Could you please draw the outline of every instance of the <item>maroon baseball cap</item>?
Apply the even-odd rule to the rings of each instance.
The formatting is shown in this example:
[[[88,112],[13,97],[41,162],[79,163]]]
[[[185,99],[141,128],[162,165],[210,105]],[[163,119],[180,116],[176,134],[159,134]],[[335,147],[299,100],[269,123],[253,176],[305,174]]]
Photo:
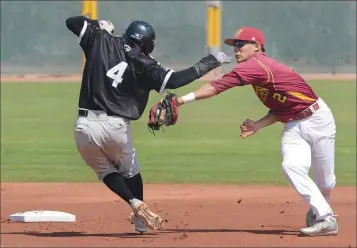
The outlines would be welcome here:
[[[230,46],[235,46],[235,43],[237,40],[254,41],[264,46],[265,41],[263,32],[255,28],[249,27],[243,27],[237,31],[234,38],[225,39],[224,42],[226,44]]]

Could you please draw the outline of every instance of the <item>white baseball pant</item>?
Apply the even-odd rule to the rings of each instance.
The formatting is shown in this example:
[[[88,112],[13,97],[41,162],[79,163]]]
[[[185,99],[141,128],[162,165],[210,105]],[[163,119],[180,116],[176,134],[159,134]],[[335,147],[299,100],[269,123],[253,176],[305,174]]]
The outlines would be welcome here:
[[[288,180],[302,197],[309,205],[318,220],[321,220],[334,213],[328,202],[330,195],[336,183],[336,178],[334,172],[335,138],[336,128],[334,118],[330,109],[320,97],[318,100],[319,109],[314,112],[311,116],[305,119],[297,121],[293,121],[285,124],[282,137],[281,148],[281,154],[283,159],[282,166],[283,171]],[[309,176],[309,172],[311,166],[314,174],[314,181]]]
[[[132,136],[130,124],[130,120],[124,118],[109,116],[103,111],[96,111],[88,110],[88,117],[78,117],[75,126],[75,130],[74,134],[77,148],[81,156],[88,166],[92,168],[97,174],[98,179],[102,181],[105,176],[114,172],[119,172],[124,178],[131,178],[139,173],[139,166],[136,157],[136,153],[132,141]]]

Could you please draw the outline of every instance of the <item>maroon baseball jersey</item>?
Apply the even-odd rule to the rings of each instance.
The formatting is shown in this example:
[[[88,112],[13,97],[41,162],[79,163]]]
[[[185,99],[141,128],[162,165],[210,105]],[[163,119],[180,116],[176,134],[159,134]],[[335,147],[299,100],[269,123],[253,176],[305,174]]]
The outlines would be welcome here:
[[[292,117],[293,117],[317,101],[318,98],[310,87],[301,76],[285,65],[269,57],[264,53],[257,53],[256,55],[247,61],[240,63],[230,72],[226,74],[220,79],[211,82],[211,84],[216,90],[218,94],[230,88],[237,86],[252,85],[255,92],[258,97],[264,105],[277,115],[279,121],[284,123],[290,121]]]

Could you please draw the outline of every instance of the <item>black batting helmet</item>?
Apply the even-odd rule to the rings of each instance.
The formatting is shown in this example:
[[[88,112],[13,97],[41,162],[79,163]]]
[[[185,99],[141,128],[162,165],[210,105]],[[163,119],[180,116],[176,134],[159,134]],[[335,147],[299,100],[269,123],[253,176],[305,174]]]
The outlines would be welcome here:
[[[131,41],[142,47],[145,54],[149,54],[154,50],[155,44],[154,42],[156,37],[154,28],[148,23],[144,21],[136,20],[131,23],[128,27],[125,32],[124,37],[126,40]]]

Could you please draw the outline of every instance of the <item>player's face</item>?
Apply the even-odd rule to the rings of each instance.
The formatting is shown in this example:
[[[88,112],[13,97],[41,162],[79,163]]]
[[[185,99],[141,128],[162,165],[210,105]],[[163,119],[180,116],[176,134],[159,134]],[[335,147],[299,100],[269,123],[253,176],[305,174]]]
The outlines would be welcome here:
[[[237,63],[240,63],[246,61],[252,57],[255,53],[255,52],[259,51],[259,46],[255,43],[247,41],[237,41],[235,44],[234,48],[234,52],[236,57]]]

